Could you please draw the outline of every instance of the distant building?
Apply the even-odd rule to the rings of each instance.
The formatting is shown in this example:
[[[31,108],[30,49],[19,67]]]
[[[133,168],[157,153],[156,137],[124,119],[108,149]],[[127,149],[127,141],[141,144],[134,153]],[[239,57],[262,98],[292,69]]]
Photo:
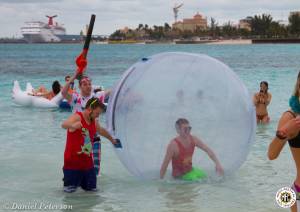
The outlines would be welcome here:
[[[251,26],[250,21],[251,21],[250,17],[247,17],[247,18],[239,20],[238,28],[243,29],[250,31],[251,31]]]
[[[120,32],[126,34],[128,33],[130,29],[126,26],[127,27],[125,27],[122,29],[120,29]]]
[[[287,20],[277,20],[278,23],[283,26],[288,26],[289,25],[289,21]]]
[[[193,18],[189,19],[183,19],[183,21],[180,21],[173,23],[172,28],[174,29],[178,29],[184,31],[186,31],[185,30],[194,32],[195,31],[198,29],[204,30],[207,29],[207,19],[203,17],[198,12]]]
[[[290,17],[292,15],[296,15],[300,16],[300,11],[292,11],[294,12],[290,12]]]

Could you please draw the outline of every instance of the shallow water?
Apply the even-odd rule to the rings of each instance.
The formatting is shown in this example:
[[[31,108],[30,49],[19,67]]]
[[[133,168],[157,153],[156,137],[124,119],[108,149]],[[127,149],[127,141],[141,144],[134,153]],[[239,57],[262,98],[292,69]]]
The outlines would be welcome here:
[[[63,81],[65,75],[73,73],[74,67],[74,59],[81,49],[82,45],[0,45],[0,144],[0,211],[8,204],[30,205],[35,204],[72,205],[73,211],[287,211],[278,207],[275,201],[275,195],[278,189],[285,186],[289,186],[295,177],[295,168],[287,145],[276,161],[268,161],[266,154],[268,145],[274,134],[278,119],[283,111],[288,110],[288,99],[293,89],[295,81],[300,65],[300,45],[172,45],[92,45],[89,55],[89,62],[88,73],[92,76],[94,84],[100,84],[107,88],[112,86],[125,70],[142,57],[165,51],[182,51],[207,54],[222,61],[231,67],[244,82],[251,94],[258,90],[260,81],[265,80],[269,82],[270,92],[274,95],[269,110],[272,121],[268,126],[258,126],[255,142],[246,161],[236,174],[216,182],[194,183],[180,183],[172,180],[158,181],[141,181],[131,176],[118,160],[113,149],[107,141],[103,142],[102,161],[102,175],[98,180],[99,191],[95,193],[84,192],[80,190],[74,194],[66,194],[62,192],[62,174],[63,154],[65,142],[65,131],[59,127],[61,123],[70,113],[57,110],[48,110],[19,107],[12,103],[11,92],[13,80],[19,80],[22,87],[29,81],[36,87],[42,84],[50,86],[53,80]]]

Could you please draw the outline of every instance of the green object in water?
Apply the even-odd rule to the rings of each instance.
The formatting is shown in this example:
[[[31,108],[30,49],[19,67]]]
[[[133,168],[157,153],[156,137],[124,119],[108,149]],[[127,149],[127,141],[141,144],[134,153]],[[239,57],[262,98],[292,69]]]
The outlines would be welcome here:
[[[207,177],[207,174],[202,170],[198,168],[191,168],[193,169],[189,172],[185,174],[181,177],[182,180],[191,181],[203,179]]]

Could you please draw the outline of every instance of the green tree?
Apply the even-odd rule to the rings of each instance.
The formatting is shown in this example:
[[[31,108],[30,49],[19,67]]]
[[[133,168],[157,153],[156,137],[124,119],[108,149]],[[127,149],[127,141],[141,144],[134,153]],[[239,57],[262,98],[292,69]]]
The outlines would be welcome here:
[[[171,28],[169,24],[167,23],[165,23],[164,26],[164,32],[168,32],[171,31]]]
[[[250,19],[250,23],[253,35],[258,35],[264,37],[267,35],[267,32],[269,29],[273,20],[272,16],[268,14],[263,14],[261,15],[256,15]]]
[[[122,40],[126,39],[126,35],[119,30],[116,31],[112,34],[109,36],[109,40]]]
[[[223,25],[222,30],[224,36],[228,36],[229,37],[238,35],[237,34],[237,28],[233,26],[231,22],[230,21],[228,22],[227,23]]]
[[[143,29],[144,27],[144,25],[143,24],[139,24],[137,30],[139,31]]]
[[[291,14],[288,19],[289,19],[289,32],[294,35],[299,35],[300,33],[300,15],[298,14]]]
[[[216,29],[218,26],[218,25],[215,19],[211,17],[210,22],[210,32],[212,37],[215,37],[216,35]]]

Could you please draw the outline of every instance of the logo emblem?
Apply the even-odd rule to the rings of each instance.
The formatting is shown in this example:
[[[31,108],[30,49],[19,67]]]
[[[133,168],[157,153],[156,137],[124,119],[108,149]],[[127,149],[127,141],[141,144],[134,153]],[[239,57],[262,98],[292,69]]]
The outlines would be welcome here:
[[[292,189],[288,187],[284,187],[280,189],[279,189],[276,194],[276,201],[279,206],[283,208],[289,208],[295,204],[296,200],[296,195],[293,189]]]

